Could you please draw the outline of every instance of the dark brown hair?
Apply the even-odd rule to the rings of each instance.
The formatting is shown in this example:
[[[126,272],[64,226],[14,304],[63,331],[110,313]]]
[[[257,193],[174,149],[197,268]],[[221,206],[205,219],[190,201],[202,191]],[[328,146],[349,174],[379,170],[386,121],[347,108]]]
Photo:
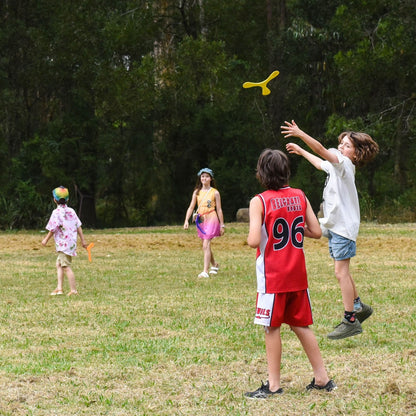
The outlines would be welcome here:
[[[196,182],[194,190],[197,190],[196,195],[198,195],[200,190],[202,189],[202,184],[200,178],[200,176],[198,176],[198,178]],[[212,188],[216,188],[216,185],[215,180],[210,174],[211,180],[211,186]],[[204,172],[202,173],[206,173],[208,172]]]
[[[289,184],[290,168],[289,160],[285,153],[279,150],[269,149],[265,149],[260,155],[258,160],[256,172],[256,176],[260,183],[267,189],[277,190]]]
[[[347,136],[353,144],[355,149],[355,153],[353,163],[359,167],[363,166],[375,158],[375,157],[379,151],[379,147],[377,143],[368,134],[360,132],[347,131],[340,134],[338,138],[338,142],[341,143],[342,139]]]

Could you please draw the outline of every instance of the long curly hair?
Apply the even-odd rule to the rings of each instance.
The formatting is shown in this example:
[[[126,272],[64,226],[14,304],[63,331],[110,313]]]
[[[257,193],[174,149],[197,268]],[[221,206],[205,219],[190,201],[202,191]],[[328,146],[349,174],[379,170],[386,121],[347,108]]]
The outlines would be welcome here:
[[[338,142],[341,143],[342,139],[347,136],[353,144],[355,149],[355,153],[353,161],[354,165],[361,167],[373,160],[379,151],[379,147],[377,143],[373,140],[371,136],[365,133],[361,132],[346,131],[340,134],[338,138]]]

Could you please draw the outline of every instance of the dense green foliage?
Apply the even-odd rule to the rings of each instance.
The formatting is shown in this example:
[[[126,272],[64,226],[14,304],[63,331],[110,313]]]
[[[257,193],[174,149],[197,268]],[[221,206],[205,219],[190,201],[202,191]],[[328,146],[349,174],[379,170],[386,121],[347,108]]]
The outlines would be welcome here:
[[[416,12],[412,0],[267,0],[263,2],[255,0],[161,0],[152,2],[141,0],[75,0],[68,2],[53,0],[7,0],[0,3],[0,162],[0,228],[42,227],[51,210],[51,189],[62,184],[70,188],[72,206],[76,207],[85,225],[106,226],[144,225],[182,222],[200,167],[210,166],[215,172],[227,221],[234,219],[236,210],[247,205],[250,198],[259,188],[254,176],[257,156],[264,147],[285,148],[279,125],[294,118],[300,127],[329,146],[335,146],[338,134],[349,129],[366,131],[378,141],[381,151],[377,159],[356,175],[364,218],[382,220],[414,220],[416,201],[416,124],[414,115],[416,99]],[[292,157],[293,185],[304,188],[316,209],[319,205],[325,177],[299,158]],[[261,81],[275,68],[281,73],[270,85],[273,94],[262,96],[259,89],[242,90],[243,81]]]

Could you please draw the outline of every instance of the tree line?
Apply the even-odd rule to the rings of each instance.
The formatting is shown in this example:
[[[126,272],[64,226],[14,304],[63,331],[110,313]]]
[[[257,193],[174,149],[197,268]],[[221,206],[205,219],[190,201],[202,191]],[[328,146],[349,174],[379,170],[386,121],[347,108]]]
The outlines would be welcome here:
[[[260,189],[254,175],[258,155],[266,146],[284,150],[285,140],[279,130],[284,121],[295,119],[300,127],[329,147],[336,147],[338,134],[345,130],[366,131],[379,143],[381,153],[371,164],[357,173],[357,184],[364,219],[384,221],[414,221],[416,217],[416,125],[414,116],[416,100],[416,11],[412,0],[230,0],[74,0],[63,2],[56,0],[4,0],[0,5],[0,84],[0,228],[7,229],[42,227],[51,212],[51,190],[62,184],[70,189],[70,205],[76,208],[85,226],[96,227],[139,226],[182,223],[200,167],[208,167],[214,170],[227,222],[234,219],[238,208],[247,206],[250,198]],[[317,211],[325,178],[300,158],[291,156],[292,186],[302,187]],[[244,81],[262,81],[275,69],[281,72],[269,85],[272,93],[264,97],[258,88],[242,89]]]

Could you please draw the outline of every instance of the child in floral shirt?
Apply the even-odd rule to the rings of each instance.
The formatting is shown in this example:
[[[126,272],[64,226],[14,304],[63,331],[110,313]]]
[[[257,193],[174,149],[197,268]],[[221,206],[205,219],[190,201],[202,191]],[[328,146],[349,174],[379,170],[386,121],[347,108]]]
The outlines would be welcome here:
[[[74,274],[71,268],[72,257],[77,255],[76,251],[77,245],[77,236],[79,235],[83,248],[87,247],[83,234],[81,226],[81,222],[74,210],[66,205],[69,197],[69,193],[67,188],[61,186],[52,190],[53,199],[57,206],[52,213],[46,228],[49,232],[46,237],[41,241],[44,247],[52,236],[54,236],[56,251],[59,253],[56,261],[57,275],[57,287],[50,295],[63,295],[63,278],[65,273],[68,278],[70,289],[69,296],[78,294],[76,287],[75,278]]]

